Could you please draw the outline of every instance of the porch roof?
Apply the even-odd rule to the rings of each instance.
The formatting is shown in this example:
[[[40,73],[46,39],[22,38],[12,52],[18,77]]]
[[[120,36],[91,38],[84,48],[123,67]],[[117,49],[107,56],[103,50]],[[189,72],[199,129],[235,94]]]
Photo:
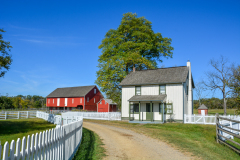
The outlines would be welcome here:
[[[164,101],[167,96],[166,94],[162,94],[160,95],[136,95],[130,98],[128,101],[132,102],[135,101]]]

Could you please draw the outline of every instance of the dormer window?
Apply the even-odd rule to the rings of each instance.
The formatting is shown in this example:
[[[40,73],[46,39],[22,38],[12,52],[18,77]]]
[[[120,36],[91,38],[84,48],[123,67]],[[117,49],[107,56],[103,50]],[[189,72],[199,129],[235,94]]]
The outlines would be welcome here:
[[[135,86],[135,95],[141,95],[141,86]]]
[[[166,85],[160,85],[159,89],[160,91],[159,95],[160,94],[166,94]]]

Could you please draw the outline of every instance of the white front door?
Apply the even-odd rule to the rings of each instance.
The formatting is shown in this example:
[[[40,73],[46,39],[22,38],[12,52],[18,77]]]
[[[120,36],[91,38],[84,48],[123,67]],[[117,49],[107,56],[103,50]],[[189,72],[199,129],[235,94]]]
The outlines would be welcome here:
[[[201,115],[205,116],[205,110],[201,110]]]

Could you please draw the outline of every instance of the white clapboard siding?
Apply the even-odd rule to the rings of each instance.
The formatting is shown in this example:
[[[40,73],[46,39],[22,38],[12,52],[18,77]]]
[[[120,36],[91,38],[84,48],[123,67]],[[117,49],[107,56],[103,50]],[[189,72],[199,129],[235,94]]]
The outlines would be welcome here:
[[[83,121],[82,117],[75,117],[75,122],[66,123],[65,125],[61,126],[57,125],[57,128],[47,130],[42,132],[30,135],[27,136],[27,140],[24,136],[21,141],[19,137],[16,143],[13,139],[9,147],[9,142],[5,142],[3,149],[3,155],[1,155],[2,149],[1,142],[0,145],[0,159],[5,160],[15,160],[24,159],[28,160],[30,159],[61,160],[67,160],[73,158],[81,142],[82,136],[82,125]],[[42,112],[37,112],[37,117],[52,121],[52,120],[56,119],[50,114],[46,114]]]

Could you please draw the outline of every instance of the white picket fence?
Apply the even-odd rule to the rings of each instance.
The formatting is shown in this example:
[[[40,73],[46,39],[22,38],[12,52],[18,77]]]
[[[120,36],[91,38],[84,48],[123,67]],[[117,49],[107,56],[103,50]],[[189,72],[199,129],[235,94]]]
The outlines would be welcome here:
[[[65,118],[75,116],[80,116],[84,118],[82,119],[90,119],[105,120],[121,120],[121,113],[119,112],[64,112],[66,113],[62,113],[62,117]]]
[[[0,112],[0,120],[13,119],[21,119],[32,118],[36,118],[36,111],[10,111],[6,112],[2,111],[4,112]]]
[[[196,114],[190,115],[186,115],[185,113],[184,118],[184,123],[197,124],[203,124],[216,125],[216,115],[194,115]],[[228,115],[224,116],[220,116],[222,117],[231,119],[235,118],[236,119],[240,119],[240,116]],[[225,123],[223,122],[219,121],[221,122],[219,123]]]
[[[70,121],[65,121],[65,125],[61,126],[59,124],[56,128],[47,130],[36,134],[28,135],[26,140],[24,136],[21,141],[19,137],[16,143],[13,139],[10,145],[10,151],[9,148],[9,143],[7,142],[4,144],[2,160],[13,160],[18,159],[16,160],[22,159],[27,160],[32,159],[59,160],[67,160],[73,158],[81,142],[82,136],[82,127],[83,119],[80,117],[76,117],[74,122]],[[37,112],[37,117],[49,120],[54,122],[54,117],[50,114],[42,112]],[[0,144],[0,160],[1,156],[2,149],[1,142]]]

